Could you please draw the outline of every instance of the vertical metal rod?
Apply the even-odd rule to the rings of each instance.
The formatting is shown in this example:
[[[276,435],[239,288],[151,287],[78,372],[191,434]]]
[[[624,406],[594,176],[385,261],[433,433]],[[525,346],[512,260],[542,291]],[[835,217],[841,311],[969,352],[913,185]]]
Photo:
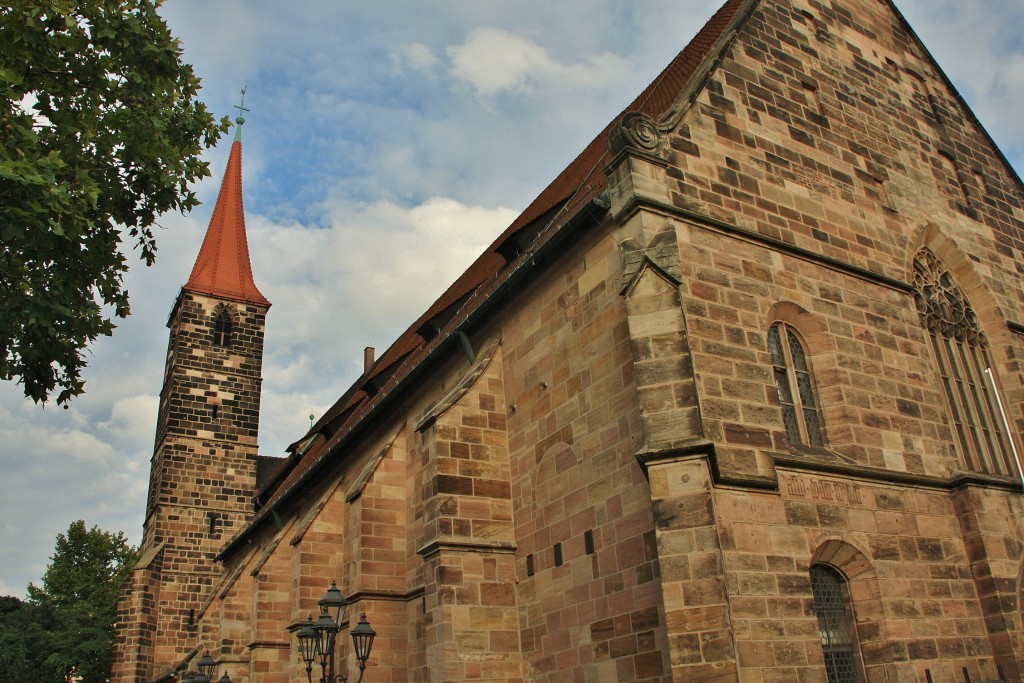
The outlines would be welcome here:
[[[459,329],[456,333],[462,345],[462,347],[470,363],[475,363],[476,357],[469,339],[465,332]]]
[[[1007,417],[1004,408],[999,391],[995,383],[994,376],[990,368],[986,367],[985,372],[991,385],[999,410],[1000,414],[1014,458],[1021,481],[1023,487],[1024,485],[1024,473],[1016,446],[1014,437]]]

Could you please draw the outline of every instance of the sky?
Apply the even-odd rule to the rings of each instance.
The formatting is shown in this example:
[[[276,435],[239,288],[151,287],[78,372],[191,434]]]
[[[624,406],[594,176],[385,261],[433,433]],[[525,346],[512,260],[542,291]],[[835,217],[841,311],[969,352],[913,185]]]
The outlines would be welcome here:
[[[246,218],[255,282],[272,302],[265,338],[260,452],[281,456],[361,373],[364,346],[383,352],[600,130],[650,82],[714,12],[722,0],[519,0],[512,2],[469,0],[356,2],[352,0],[168,0],[161,11],[205,86],[200,96],[217,115],[235,115],[241,88],[247,86],[242,152]],[[90,348],[85,392],[66,409],[32,404],[11,381],[0,384],[0,595],[24,596],[29,581],[39,583],[58,535],[77,519],[140,541],[170,308],[190,272],[208,223],[230,149],[230,134],[206,154],[213,175],[196,186],[202,205],[187,216],[168,215],[159,219],[157,263],[148,269],[137,260],[126,280],[134,313]],[[1024,4],[1018,0],[896,0],[899,7],[1015,168],[1024,171],[1024,33]]]

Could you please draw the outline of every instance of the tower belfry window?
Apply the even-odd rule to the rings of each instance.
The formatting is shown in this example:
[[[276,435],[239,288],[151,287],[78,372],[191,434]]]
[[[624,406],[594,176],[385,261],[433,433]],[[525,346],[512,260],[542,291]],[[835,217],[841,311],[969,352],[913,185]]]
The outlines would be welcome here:
[[[233,321],[230,312],[225,308],[220,308],[215,315],[214,319],[213,342],[215,346],[227,348],[232,345]]]
[[[768,329],[768,344],[772,359],[773,370],[788,440],[792,443],[800,443],[816,446],[823,446],[821,417],[813,389],[809,365],[803,344],[795,330],[786,323],[777,322]]]
[[[969,301],[940,260],[929,249],[922,249],[914,259],[914,283],[917,308],[927,332],[940,375],[949,413],[955,444],[965,465],[969,470],[986,473],[1008,475],[1010,471],[1007,454],[1011,452],[1009,437],[998,417],[996,399],[984,372],[991,364],[987,342]]]

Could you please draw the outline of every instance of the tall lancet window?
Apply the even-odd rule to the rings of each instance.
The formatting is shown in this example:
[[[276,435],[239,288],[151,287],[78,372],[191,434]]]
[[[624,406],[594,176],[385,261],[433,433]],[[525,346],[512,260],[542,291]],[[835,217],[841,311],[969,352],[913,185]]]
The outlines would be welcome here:
[[[987,342],[968,299],[939,259],[929,249],[923,249],[914,259],[914,279],[917,307],[927,331],[940,374],[947,403],[956,445],[966,467],[970,470],[985,473],[1006,475],[1010,473],[1007,454],[1011,452],[1008,436],[998,415],[998,406],[985,370],[992,367]]]
[[[800,443],[815,446],[823,446],[821,416],[814,393],[809,363],[804,346],[797,332],[786,323],[777,322],[768,329],[768,343],[772,359],[773,371],[783,415],[783,420],[790,443]]]
[[[213,342],[215,346],[227,348],[232,345],[233,319],[230,311],[225,307],[220,307],[214,315]]]
[[[836,569],[824,564],[815,564],[810,567],[811,584],[814,609],[817,619],[829,683],[857,683],[862,680],[857,655],[857,639],[849,592],[846,580]]]

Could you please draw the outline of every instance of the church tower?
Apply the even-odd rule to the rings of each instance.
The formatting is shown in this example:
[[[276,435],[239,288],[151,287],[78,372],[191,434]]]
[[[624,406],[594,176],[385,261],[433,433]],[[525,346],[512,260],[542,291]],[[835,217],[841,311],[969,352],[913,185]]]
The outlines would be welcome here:
[[[113,681],[148,681],[165,673],[197,647],[197,625],[203,602],[218,574],[215,556],[226,540],[251,518],[256,484],[262,360],[266,314],[271,304],[255,285],[249,258],[242,197],[241,127],[245,120],[240,117],[214,212],[190,277],[180,291],[168,321],[170,332],[158,417],[140,559],[120,602]]]

